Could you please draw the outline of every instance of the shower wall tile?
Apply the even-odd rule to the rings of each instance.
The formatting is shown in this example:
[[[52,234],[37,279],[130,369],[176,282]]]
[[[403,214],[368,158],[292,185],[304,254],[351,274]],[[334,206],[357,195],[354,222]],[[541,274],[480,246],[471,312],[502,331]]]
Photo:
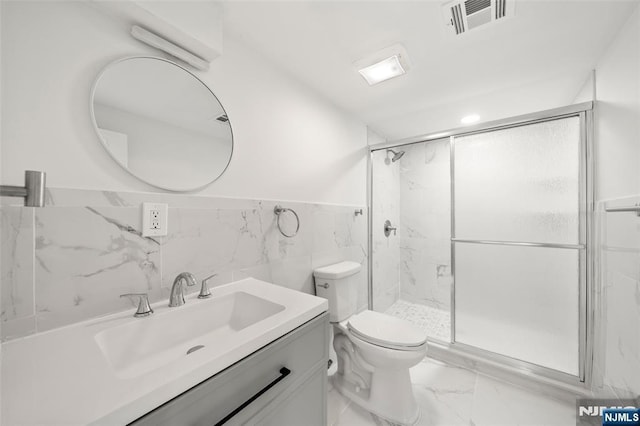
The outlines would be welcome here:
[[[449,310],[451,295],[451,249],[450,178],[449,145],[447,139],[433,142],[406,147],[406,152],[400,161],[399,191],[400,195],[399,239],[399,275],[400,297],[404,300],[440,309]]]
[[[355,207],[301,203],[203,197],[189,195],[128,193],[63,189],[48,189],[46,208],[36,209],[4,205],[0,208],[2,232],[2,339],[6,340],[115,312],[135,309],[131,300],[118,298],[121,293],[147,292],[152,302],[167,298],[175,276],[184,271],[194,273],[198,279],[216,273],[209,284],[211,288],[251,276],[303,292],[314,293],[313,268],[345,260],[353,260],[363,265],[358,284],[358,305],[364,308],[367,302],[367,214],[354,216]],[[164,237],[142,237],[140,230],[141,202],[166,202],[169,206],[168,236]],[[284,237],[278,230],[274,208],[277,204],[294,209],[300,218],[300,230],[294,238]],[[296,218],[288,211],[281,216],[281,226],[287,232],[295,232]],[[188,292],[200,291],[197,286],[188,288]]]
[[[373,247],[373,261],[372,274],[374,287],[373,288],[374,310],[383,312],[398,299],[400,290],[399,283],[399,252],[397,240],[383,240],[374,238]]]
[[[605,213],[603,208],[634,205],[640,201],[640,197],[630,197],[599,204],[597,217],[600,221],[599,245],[600,271],[600,285],[596,287],[598,300],[594,365],[594,394],[601,396],[624,398],[637,396],[640,392],[640,321],[640,219],[634,213]]]
[[[32,317],[35,315],[33,303],[34,294],[33,281],[33,261],[34,239],[33,225],[34,217],[34,208],[3,206],[0,211],[0,282],[2,295],[0,307],[0,318],[2,322],[12,321]],[[10,329],[4,328],[3,333],[15,334]]]
[[[400,295],[401,299],[448,311],[450,306],[451,292],[450,244],[448,240],[444,243],[436,240],[411,238],[404,239],[400,239]]]
[[[399,237],[402,233],[391,234],[388,238],[384,234],[384,224],[387,219],[392,225],[398,227],[400,220],[400,162],[392,162],[388,159],[385,150],[373,152],[372,159],[373,174],[372,223],[372,264],[373,296],[374,310],[382,312],[386,311],[399,298],[399,265],[400,261],[399,244]]]

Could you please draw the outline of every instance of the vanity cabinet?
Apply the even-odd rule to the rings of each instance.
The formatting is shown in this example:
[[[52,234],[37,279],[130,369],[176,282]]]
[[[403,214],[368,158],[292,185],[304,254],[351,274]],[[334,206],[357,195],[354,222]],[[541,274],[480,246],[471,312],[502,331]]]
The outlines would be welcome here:
[[[183,425],[204,425],[211,426],[220,424],[233,425],[237,424],[286,426],[311,425],[326,425],[327,385],[327,370],[329,339],[328,313],[325,312],[171,400],[130,424],[138,426]]]

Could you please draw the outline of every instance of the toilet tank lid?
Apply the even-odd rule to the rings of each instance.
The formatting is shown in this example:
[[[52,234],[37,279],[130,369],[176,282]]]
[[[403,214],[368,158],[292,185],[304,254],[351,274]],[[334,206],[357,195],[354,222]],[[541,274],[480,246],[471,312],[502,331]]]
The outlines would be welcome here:
[[[345,261],[338,263],[315,269],[313,273],[316,278],[333,279],[338,279],[346,277],[355,274],[361,270],[361,264],[351,261]]]

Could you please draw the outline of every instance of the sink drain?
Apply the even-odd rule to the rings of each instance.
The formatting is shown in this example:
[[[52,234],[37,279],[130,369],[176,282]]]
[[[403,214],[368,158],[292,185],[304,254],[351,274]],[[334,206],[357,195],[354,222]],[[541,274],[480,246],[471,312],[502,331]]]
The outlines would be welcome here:
[[[189,349],[186,353],[187,355],[200,349],[204,348],[204,345],[197,345]]]

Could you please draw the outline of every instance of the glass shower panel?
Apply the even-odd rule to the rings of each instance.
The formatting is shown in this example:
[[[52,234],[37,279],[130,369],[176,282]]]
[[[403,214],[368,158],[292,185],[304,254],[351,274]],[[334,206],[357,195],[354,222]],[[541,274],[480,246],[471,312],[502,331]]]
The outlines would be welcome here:
[[[514,246],[485,245],[470,243],[455,243],[456,272],[455,280],[456,302],[456,341],[479,348],[571,374],[579,375],[579,251],[572,249]]]
[[[579,197],[580,117],[570,117],[517,127],[459,137],[455,138],[455,238],[478,240],[544,242],[549,243],[579,244]]]

